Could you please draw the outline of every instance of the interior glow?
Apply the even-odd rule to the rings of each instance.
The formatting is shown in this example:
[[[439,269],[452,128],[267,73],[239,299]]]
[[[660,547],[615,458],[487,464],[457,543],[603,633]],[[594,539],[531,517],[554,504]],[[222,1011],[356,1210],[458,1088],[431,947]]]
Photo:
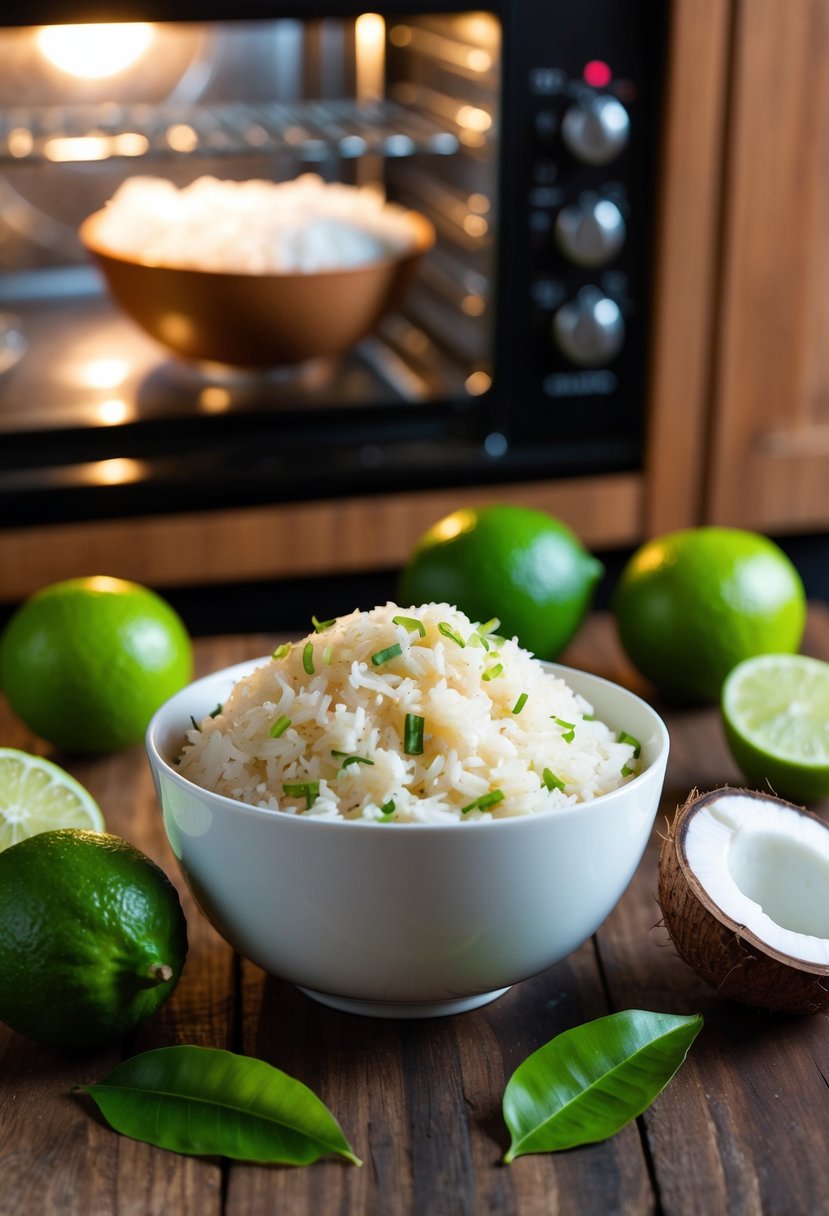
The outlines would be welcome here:
[[[128,360],[121,358],[101,358],[89,361],[84,367],[81,378],[82,383],[91,388],[104,389],[114,389],[123,383],[129,374],[130,366]]]
[[[53,162],[85,162],[103,160],[115,156],[141,156],[146,152],[149,145],[147,138],[139,133],[127,132],[112,136],[56,137],[47,141],[43,149],[44,156]]]
[[[98,421],[103,425],[116,425],[124,423],[129,418],[131,411],[129,404],[121,398],[110,398],[98,404],[96,410]]]
[[[114,458],[96,462],[90,466],[90,480],[99,485],[119,485],[139,480],[143,476],[144,468],[142,462],[129,458]]]
[[[27,156],[33,151],[34,141],[32,132],[25,128],[15,128],[9,132],[7,140],[8,149],[11,155],[16,158],[22,158]]]
[[[468,130],[480,132],[488,131],[492,126],[492,118],[485,110],[467,104],[460,107],[455,114],[455,120],[458,125]]]
[[[475,396],[480,395],[485,392],[491,387],[492,379],[489,373],[482,370],[478,370],[471,373],[465,381],[465,388],[468,394]]]
[[[385,55],[385,34],[386,26],[383,17],[375,13],[364,13],[357,18],[355,24],[355,56],[356,92],[358,100],[367,101],[382,98],[384,91]]]
[[[174,124],[167,129],[166,136],[167,143],[174,151],[185,152],[193,151],[198,146],[198,135],[194,128],[187,124]]]
[[[86,79],[102,79],[119,73],[137,61],[148,48],[153,37],[153,26],[147,23],[99,23],[63,26],[49,26],[39,29],[36,39],[39,50],[54,66],[71,75]]]
[[[199,393],[199,404],[206,413],[220,413],[225,411],[231,406],[231,396],[228,390],[219,386],[208,386]]]

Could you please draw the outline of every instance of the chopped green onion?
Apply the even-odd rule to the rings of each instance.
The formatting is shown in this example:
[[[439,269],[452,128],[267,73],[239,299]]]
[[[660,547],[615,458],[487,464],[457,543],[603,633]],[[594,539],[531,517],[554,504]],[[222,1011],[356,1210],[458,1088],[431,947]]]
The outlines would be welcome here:
[[[269,730],[270,737],[275,738],[280,738],[291,725],[291,718],[283,714],[273,722]]]
[[[308,675],[313,675],[315,670],[314,663],[314,651],[312,642],[308,641],[304,646],[302,660],[304,670]]]
[[[311,809],[319,793],[319,781],[310,781],[312,782],[283,783],[283,792],[289,796],[306,797],[306,809]]]
[[[465,814],[474,809],[484,810],[493,805],[503,800],[505,796],[502,790],[496,789],[488,793],[479,797],[461,809],[461,813]]]
[[[495,634],[489,634],[490,641],[494,643],[498,646],[502,646],[506,643],[507,639],[503,636]]]
[[[392,816],[395,812],[395,804],[393,799],[390,799],[381,805],[379,809],[386,820]]]
[[[421,637],[426,636],[426,628],[422,621],[417,618],[399,615],[392,618],[392,622],[405,628],[411,630],[416,630]]]
[[[331,665],[333,654],[333,649],[331,645],[326,645],[323,649],[322,654],[323,660],[325,665]]]
[[[489,639],[476,630],[470,636],[467,644],[473,647],[483,647],[486,651],[490,651],[490,644]]]
[[[625,763],[620,770],[620,774],[624,777],[630,776],[635,774],[636,770],[632,768]]]
[[[595,712],[588,714],[582,714],[582,721],[595,721],[597,720]]]
[[[483,671],[482,678],[485,681],[490,681],[500,676],[503,672],[504,668],[502,663],[497,663]]]
[[[315,615],[312,615],[311,620],[315,630],[315,632],[320,633],[326,630],[336,623],[337,618],[333,618],[323,621],[318,620]]]
[[[423,739],[425,719],[421,716],[407,712],[404,723],[404,753],[408,755],[419,755],[423,753]]]
[[[371,655],[371,661],[374,666],[379,666],[392,659],[402,654],[402,647],[399,643],[395,643]]]
[[[553,773],[550,769],[545,767],[542,776],[543,783],[548,790],[558,789],[564,791],[565,787],[565,783]]]
[[[528,695],[526,692],[522,692],[518,698],[511,712],[515,715],[519,714],[525,705],[528,699]]]
[[[194,729],[201,731],[201,727],[194,717],[190,714],[190,720]]]
[[[271,657],[276,660],[282,659],[288,655],[292,648],[291,643],[283,643],[274,650]]]
[[[621,729],[617,738],[617,742],[632,745],[634,749],[633,754],[634,758],[639,758],[641,747],[640,742],[633,736]]]
[[[209,717],[212,719],[216,718],[217,716],[221,714],[223,708],[222,704],[217,704],[214,710],[210,712]]]
[[[478,626],[478,632],[482,635],[491,634],[493,630],[498,628],[502,622],[497,618],[493,617],[488,621]]]
[[[575,736],[575,724],[554,716],[553,720],[563,729],[562,738],[564,742],[572,743]]]
[[[439,632],[444,636],[450,639],[463,649],[466,644],[460,634],[456,631],[446,622],[440,622],[438,625]]]
[[[331,755],[338,758],[342,758],[342,769],[344,769],[350,764],[359,764],[373,766],[375,762],[370,759],[356,755],[331,749]]]

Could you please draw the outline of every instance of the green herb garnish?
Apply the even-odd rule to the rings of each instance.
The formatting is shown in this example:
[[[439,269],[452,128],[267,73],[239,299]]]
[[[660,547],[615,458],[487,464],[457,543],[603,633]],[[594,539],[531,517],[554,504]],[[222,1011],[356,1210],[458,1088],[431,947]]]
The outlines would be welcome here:
[[[528,695],[526,692],[522,692],[518,698],[511,712],[516,715],[519,714],[525,705],[528,699]]]
[[[543,783],[549,792],[554,789],[565,790],[565,783],[553,773],[550,769],[545,767],[542,776]]]
[[[501,789],[495,789],[486,794],[481,796],[465,806],[461,809],[461,813],[465,814],[474,809],[484,810],[491,806],[496,804],[503,800],[505,796]]]
[[[425,721],[424,717],[410,713],[406,713],[404,723],[404,753],[408,755],[419,755],[423,753],[423,740]]]
[[[392,622],[407,629],[417,631],[421,637],[426,636],[426,628],[422,621],[417,618],[399,615],[392,618]]]
[[[438,627],[440,633],[454,642],[463,649],[466,644],[460,634],[455,630],[446,622],[439,622]]]
[[[624,777],[630,776],[635,774],[636,770],[632,768],[625,763],[620,770],[620,774]]]
[[[395,804],[393,799],[389,799],[380,806],[380,810],[385,819],[387,819],[395,813]]]
[[[280,738],[291,725],[291,718],[283,714],[274,721],[271,725],[269,732],[270,737],[275,738]]]
[[[402,647],[399,643],[395,643],[371,655],[371,663],[375,666],[379,666],[392,659],[402,654]]]
[[[326,645],[323,649],[322,654],[324,665],[331,665],[333,654],[333,647],[330,645]]]
[[[617,742],[630,745],[634,748],[633,757],[638,759],[641,751],[641,744],[635,737],[621,729],[617,738]]]
[[[313,675],[315,671],[314,662],[314,650],[312,641],[308,641],[304,646],[302,660],[303,668],[308,675]]]
[[[498,618],[493,617],[488,621],[478,626],[478,631],[481,635],[490,634],[502,624]]]
[[[342,758],[342,763],[341,768],[344,769],[351,764],[359,764],[373,766],[375,762],[373,760],[357,755],[332,749],[331,755],[337,758]]]
[[[194,729],[201,731],[201,727],[194,717],[194,716],[190,715],[190,720]]]
[[[337,618],[333,618],[323,621],[318,620],[315,615],[312,615],[311,620],[315,630],[315,632],[320,633],[326,630],[336,623]]]
[[[319,781],[313,781],[309,782],[283,783],[283,792],[290,797],[306,797],[306,809],[311,809],[319,793]]]
[[[276,648],[272,653],[272,659],[278,660],[287,656],[290,652],[292,648],[292,643],[283,643]]]
[[[575,736],[575,724],[554,716],[553,720],[561,727],[563,732],[561,736],[564,742],[572,743]]]
[[[497,663],[483,671],[482,678],[485,681],[490,681],[500,676],[503,672],[504,668],[502,663]]]
[[[209,717],[212,719],[216,718],[217,716],[221,714],[223,708],[222,704],[217,704],[214,710],[210,712]]]

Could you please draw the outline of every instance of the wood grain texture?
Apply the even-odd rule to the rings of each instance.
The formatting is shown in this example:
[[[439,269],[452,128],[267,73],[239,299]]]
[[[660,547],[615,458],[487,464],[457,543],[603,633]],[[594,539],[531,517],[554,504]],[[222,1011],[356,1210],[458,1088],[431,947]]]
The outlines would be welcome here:
[[[658,831],[691,789],[741,783],[725,745],[716,709],[679,710],[663,704],[623,656],[609,617],[590,616],[565,656],[566,661],[619,681],[655,701],[670,727],[672,750],[657,829],[635,880],[597,935],[568,958],[481,1009],[444,1020],[404,1021],[365,1019],[329,1009],[233,955],[192,905],[164,839],[141,749],[83,762],[58,756],[99,798],[111,828],[148,851],[180,886],[188,917],[192,952],[177,992],[122,1053],[173,1042],[195,1042],[253,1053],[309,1084],[337,1115],[364,1166],[328,1159],[306,1169],[222,1163],[178,1156],[119,1137],[83,1102],[68,1094],[73,1083],[101,1078],[119,1058],[111,1050],[73,1059],[39,1048],[0,1026],[0,1214],[60,1213],[64,1216],[239,1216],[275,1212],[301,1216],[627,1216],[812,1216],[829,1211],[829,1159],[822,1146],[829,1108],[829,1039],[825,1015],[799,1019],[763,1013],[723,1001],[675,955],[662,928],[655,896]],[[505,1082],[525,1056],[563,1030],[617,1008],[703,1014],[707,1022],[682,1069],[644,1117],[604,1144],[500,1164],[509,1139],[500,1109]],[[273,637],[204,639],[197,644],[200,673],[269,651]],[[804,650],[829,658],[829,607],[812,605]],[[0,743],[50,751],[29,735],[0,700]],[[829,817],[829,801],[817,809]]]
[[[707,453],[711,379],[715,345],[716,298],[722,197],[722,162],[727,117],[731,0],[679,0],[672,5],[672,25],[667,68],[661,176],[656,245],[646,477],[645,525],[648,536],[698,522]]]
[[[826,335],[829,324],[829,150],[829,10],[823,0],[801,0],[793,7],[776,0],[738,0],[725,205],[718,370],[714,386],[710,459],[710,483],[704,516],[711,521],[776,531],[823,527],[829,524],[829,358]]]
[[[14,602],[54,580],[81,575],[104,573],[160,587],[371,571],[397,568],[408,558],[417,540],[428,527],[456,508],[506,502],[547,510],[571,525],[587,544],[595,548],[630,544],[641,534],[642,480],[637,473],[549,482],[494,485],[167,516],[45,526],[34,529],[0,528],[0,602]]]

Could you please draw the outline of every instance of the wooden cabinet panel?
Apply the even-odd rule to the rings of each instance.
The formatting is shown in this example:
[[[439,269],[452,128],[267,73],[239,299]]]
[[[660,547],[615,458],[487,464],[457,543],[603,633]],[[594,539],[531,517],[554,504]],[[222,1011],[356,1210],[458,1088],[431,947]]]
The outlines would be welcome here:
[[[823,0],[738,0],[736,14],[723,236],[723,267],[705,517],[710,521],[776,531],[829,526],[829,5]]]

